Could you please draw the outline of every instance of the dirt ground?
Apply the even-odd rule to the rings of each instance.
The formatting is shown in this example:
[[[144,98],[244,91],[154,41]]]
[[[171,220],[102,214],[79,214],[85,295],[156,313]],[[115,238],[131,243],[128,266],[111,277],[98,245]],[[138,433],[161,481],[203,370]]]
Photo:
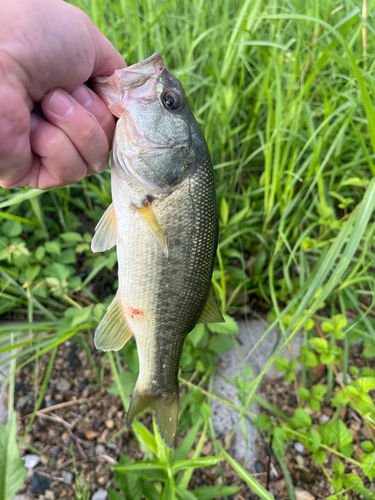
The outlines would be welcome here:
[[[107,464],[116,464],[123,453],[136,460],[144,459],[131,429],[125,429],[125,416],[120,397],[107,393],[113,381],[109,367],[105,365],[102,392],[92,371],[85,351],[72,341],[67,341],[58,351],[42,406],[29,432],[20,444],[21,456],[34,455],[36,450],[44,455],[38,464],[28,470],[26,481],[17,494],[23,494],[25,499],[75,498],[73,487],[77,471],[92,493],[113,487],[112,480],[114,474]],[[297,499],[302,500],[322,499],[333,493],[327,479],[319,468],[312,463],[310,452],[299,443],[288,442],[284,459],[292,478],[294,486],[300,488]],[[17,372],[15,390],[15,405],[17,412],[19,437],[24,435],[37,397],[33,392],[36,373],[38,386],[42,382],[47,362],[35,369],[35,365],[31,363]],[[253,476],[270,491],[276,500],[285,500],[289,498],[281,469],[264,436],[258,436],[258,455]],[[262,396],[288,415],[292,415],[297,406],[297,402],[293,384],[280,379],[277,383],[264,380],[260,392]],[[191,488],[205,485],[224,484],[218,466],[196,469],[189,484]],[[343,411],[342,417],[353,435],[356,457],[361,453],[359,440],[368,439],[367,430],[351,410]],[[226,485],[243,485],[242,491],[232,497],[239,500],[254,500],[259,498],[240,480],[227,463],[222,464]],[[371,366],[371,360],[363,357],[359,345],[351,349],[351,366]],[[334,409],[324,405],[320,411],[311,413],[314,423],[322,423],[333,415]],[[207,435],[203,451],[204,456],[214,455],[213,444]],[[314,373],[316,383],[325,383],[326,375],[319,367]],[[102,355],[91,345],[92,354],[98,368],[102,365]],[[230,449],[230,444],[224,435],[218,440],[226,449]],[[150,413],[142,417],[143,424],[151,428]],[[328,457],[327,471],[331,472],[333,457]],[[349,499],[354,500],[361,498],[358,494],[349,494]],[[347,462],[346,472],[354,471]],[[72,452],[75,458],[76,470],[73,465]]]

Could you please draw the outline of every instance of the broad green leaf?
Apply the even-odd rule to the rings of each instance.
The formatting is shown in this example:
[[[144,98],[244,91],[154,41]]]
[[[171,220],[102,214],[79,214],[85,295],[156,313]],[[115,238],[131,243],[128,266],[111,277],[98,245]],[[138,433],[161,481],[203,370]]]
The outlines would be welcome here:
[[[310,393],[308,389],[301,387],[298,392],[299,395],[301,399],[306,399],[306,400],[310,398]]]
[[[320,448],[314,452],[313,455],[313,459],[315,463],[319,464],[323,464],[325,461],[327,457],[326,458],[326,454],[322,448]]]
[[[19,236],[22,232],[22,224],[18,221],[12,220],[8,220],[3,224],[2,228],[2,232],[7,236],[10,238],[13,238]]]
[[[160,500],[160,493],[158,490],[151,482],[146,480],[147,481],[143,481],[143,493],[144,497],[148,500]]]
[[[312,441],[311,448],[315,451],[318,449],[321,443],[321,438],[319,433],[314,429],[310,429],[308,436],[311,441]]]
[[[342,489],[343,483],[343,479],[339,476],[336,475],[331,478],[331,483],[333,488],[336,493],[340,491]]]
[[[275,359],[274,364],[275,367],[279,372],[287,370],[289,365],[289,361],[285,358],[284,357],[280,357]]]
[[[328,348],[328,343],[326,339],[316,337],[309,340],[309,344],[319,353],[321,353],[325,352]]]
[[[203,486],[201,487],[195,488],[192,492],[198,500],[210,500],[218,497],[223,498],[221,497],[229,496],[233,495],[238,492],[243,488],[235,486]]]
[[[118,492],[110,488],[109,489],[108,491],[109,495],[109,499],[112,500],[125,500],[126,497],[120,492]]]
[[[229,337],[225,335],[216,336],[208,346],[209,350],[210,350],[216,353],[221,353],[229,351],[233,343],[232,338]]]
[[[371,452],[374,450],[374,446],[372,442],[373,441],[367,440],[360,443],[361,448],[366,452],[370,453]]]
[[[27,471],[24,466],[24,462],[20,458],[16,440],[16,414],[14,411],[10,417],[9,422],[5,425],[0,423],[0,500],[12,500],[17,491],[22,485]]]
[[[71,326],[74,327],[80,324],[90,321],[92,321],[92,313],[93,305],[92,305],[76,310],[71,323]]]
[[[83,238],[81,234],[76,232],[66,232],[68,233],[64,233],[60,234],[60,236],[64,241],[66,243],[75,243],[82,242],[83,240]]]
[[[227,334],[231,333],[236,335],[239,334],[239,328],[235,320],[230,316],[226,314],[223,314],[225,321],[224,323],[213,323],[207,324],[208,328],[212,331],[216,333],[222,333]]]
[[[369,454],[362,454],[360,457],[363,469],[363,472],[368,476],[371,481],[374,479],[375,475],[375,452],[373,452]]]
[[[188,338],[190,342],[191,342],[196,348],[203,339],[204,341],[204,337],[207,335],[208,338],[208,332],[207,334],[206,328],[204,324],[197,324],[193,330],[189,333]]]
[[[333,465],[333,470],[336,475],[341,476],[345,471],[345,467],[343,463],[342,462],[338,460],[339,461],[335,461]]]
[[[310,427],[312,423],[312,421],[310,415],[304,410],[300,408],[297,408],[295,412],[294,418],[299,427]]]
[[[371,390],[375,390],[375,377],[362,377],[360,378],[359,378],[353,383],[358,389],[361,393],[367,393]]]
[[[266,430],[271,426],[271,421],[269,416],[264,414],[260,414],[255,418],[254,423],[255,427],[259,429]]]

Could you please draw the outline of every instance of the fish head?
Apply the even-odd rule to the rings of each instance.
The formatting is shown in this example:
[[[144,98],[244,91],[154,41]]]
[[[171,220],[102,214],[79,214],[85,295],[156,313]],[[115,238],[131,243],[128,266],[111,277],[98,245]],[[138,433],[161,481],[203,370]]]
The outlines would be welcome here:
[[[209,157],[206,144],[195,119],[190,109],[186,95],[180,82],[165,66],[161,55],[157,53],[147,59],[127,68],[115,71],[114,75],[107,78],[97,77],[94,88],[107,104],[112,113],[119,118],[116,128],[113,150],[113,165],[119,177],[143,188],[148,193],[161,193],[168,194],[194,172],[197,165],[197,158],[203,154]]]

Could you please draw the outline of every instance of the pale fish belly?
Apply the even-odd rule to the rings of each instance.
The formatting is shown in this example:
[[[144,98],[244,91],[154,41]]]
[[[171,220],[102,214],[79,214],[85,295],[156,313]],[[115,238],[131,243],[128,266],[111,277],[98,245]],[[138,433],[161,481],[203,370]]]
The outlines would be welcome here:
[[[205,305],[210,286],[217,241],[217,219],[212,167],[208,163],[200,168],[168,197],[153,206],[153,210],[166,237],[169,255],[165,256],[148,229],[131,205],[131,201],[140,202],[140,191],[119,178],[113,168],[112,190],[117,219],[118,231],[117,251],[118,255],[119,294],[127,319],[128,325],[135,335],[140,363],[140,370],[137,386],[138,391],[157,397],[171,391],[178,391],[177,378],[181,353],[185,337],[194,327]]]

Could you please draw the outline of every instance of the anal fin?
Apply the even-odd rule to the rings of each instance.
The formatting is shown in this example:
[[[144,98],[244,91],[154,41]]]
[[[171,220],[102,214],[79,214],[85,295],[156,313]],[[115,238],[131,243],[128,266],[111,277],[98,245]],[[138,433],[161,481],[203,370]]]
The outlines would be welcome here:
[[[225,321],[217,305],[212,287],[211,286],[205,306],[197,322],[197,323],[221,323]]]
[[[126,320],[118,292],[109,306],[105,315],[100,322],[95,333],[95,344],[97,349],[101,349],[104,351],[108,351],[112,350],[117,351],[123,347],[133,334],[126,321]]]
[[[94,253],[104,251],[109,249],[116,245],[117,241],[117,220],[113,202],[112,202],[107,209],[98,223],[95,229],[95,234],[92,240],[91,248]]]
[[[163,231],[154,213],[150,201],[146,196],[139,204],[131,204],[134,209],[140,216],[142,220],[150,231],[153,236],[157,242],[161,250],[166,257],[168,257],[168,248],[166,239]]]

